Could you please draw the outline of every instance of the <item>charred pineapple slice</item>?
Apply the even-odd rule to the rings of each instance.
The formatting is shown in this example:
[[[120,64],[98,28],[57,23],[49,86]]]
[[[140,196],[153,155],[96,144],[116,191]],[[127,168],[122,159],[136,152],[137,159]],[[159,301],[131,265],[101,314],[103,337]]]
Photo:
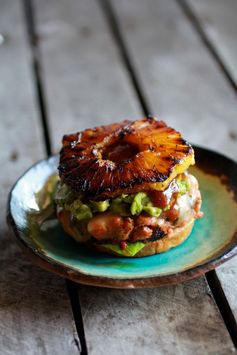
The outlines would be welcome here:
[[[115,197],[123,193],[133,193],[141,191],[158,190],[164,190],[173,179],[179,174],[187,170],[189,166],[194,164],[194,152],[190,144],[183,140],[180,133],[169,127],[165,123],[154,118],[144,118],[136,121],[125,121],[118,123],[86,130],[72,135],[65,135],[63,138],[63,147],[60,153],[60,159],[59,172],[61,179],[75,190],[81,192],[85,192],[90,199],[100,200]]]

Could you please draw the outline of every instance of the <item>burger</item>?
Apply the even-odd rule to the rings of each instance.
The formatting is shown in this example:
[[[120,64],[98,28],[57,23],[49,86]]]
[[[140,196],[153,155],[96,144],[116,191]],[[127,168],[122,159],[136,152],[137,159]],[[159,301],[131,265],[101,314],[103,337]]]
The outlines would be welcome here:
[[[195,220],[202,217],[201,206],[201,197],[197,179],[186,170],[195,163],[193,147],[183,139],[180,133],[153,117],[146,117],[135,121],[126,120],[121,122],[89,129],[73,134],[65,135],[62,141],[63,145],[60,152],[59,173],[60,180],[55,195],[55,201],[57,208],[57,216],[65,231],[78,242],[94,249],[99,252],[128,257],[141,257],[164,252],[182,243],[191,233]]]

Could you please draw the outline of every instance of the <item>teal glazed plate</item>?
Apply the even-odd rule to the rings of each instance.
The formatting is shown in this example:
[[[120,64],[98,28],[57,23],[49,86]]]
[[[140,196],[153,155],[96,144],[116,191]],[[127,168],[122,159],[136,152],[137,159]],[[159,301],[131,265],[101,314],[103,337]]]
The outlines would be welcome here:
[[[197,277],[214,268],[237,254],[237,163],[215,152],[194,146],[196,155],[196,165],[189,170],[198,178],[203,201],[202,209],[205,217],[196,221],[192,232],[186,241],[174,248],[164,253],[141,258],[114,257],[104,254],[98,254],[83,247],[66,234],[58,223],[56,219],[39,220],[40,212],[35,193],[43,187],[49,176],[57,173],[58,157],[52,157],[36,164],[32,167],[18,180],[10,193],[8,205],[8,221],[15,234],[17,240],[34,262],[45,269],[64,277],[83,284],[115,288],[131,288],[156,287],[168,284],[173,284]]]

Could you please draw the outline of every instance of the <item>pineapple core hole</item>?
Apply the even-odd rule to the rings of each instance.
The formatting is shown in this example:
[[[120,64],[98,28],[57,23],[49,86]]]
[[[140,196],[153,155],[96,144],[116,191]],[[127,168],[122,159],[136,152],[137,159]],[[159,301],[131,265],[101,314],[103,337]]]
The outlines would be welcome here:
[[[114,162],[117,163],[127,160],[129,160],[133,157],[139,152],[138,148],[134,145],[133,145],[126,143],[121,143],[119,144],[115,144],[108,147],[107,148],[104,152],[102,157],[103,157],[104,160],[109,160]]]

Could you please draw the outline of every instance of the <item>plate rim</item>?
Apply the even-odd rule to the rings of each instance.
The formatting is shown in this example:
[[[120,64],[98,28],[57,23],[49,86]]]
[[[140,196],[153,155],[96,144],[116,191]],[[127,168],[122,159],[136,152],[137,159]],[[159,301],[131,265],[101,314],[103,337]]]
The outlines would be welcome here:
[[[131,288],[151,288],[175,284],[193,279],[198,277],[213,269],[237,255],[237,243],[230,245],[228,249],[223,248],[219,255],[212,258],[205,262],[179,272],[166,275],[160,275],[137,277],[129,279],[127,278],[116,278],[109,276],[99,276],[87,274],[79,270],[57,261],[41,252],[40,250],[28,244],[21,236],[11,211],[11,203],[14,190],[21,179],[32,169],[44,162],[48,162],[58,157],[58,155],[53,155],[49,157],[38,161],[28,168],[17,180],[9,192],[7,204],[7,222],[14,235],[16,240],[25,253],[31,260],[35,264],[48,271],[55,273],[60,276],[71,280],[78,283],[93,286],[112,288],[128,289]],[[237,163],[232,159],[216,151],[195,145],[192,145],[195,151],[209,152],[209,153],[217,155],[237,167]],[[237,231],[235,231],[232,240],[236,239],[237,235]]]

